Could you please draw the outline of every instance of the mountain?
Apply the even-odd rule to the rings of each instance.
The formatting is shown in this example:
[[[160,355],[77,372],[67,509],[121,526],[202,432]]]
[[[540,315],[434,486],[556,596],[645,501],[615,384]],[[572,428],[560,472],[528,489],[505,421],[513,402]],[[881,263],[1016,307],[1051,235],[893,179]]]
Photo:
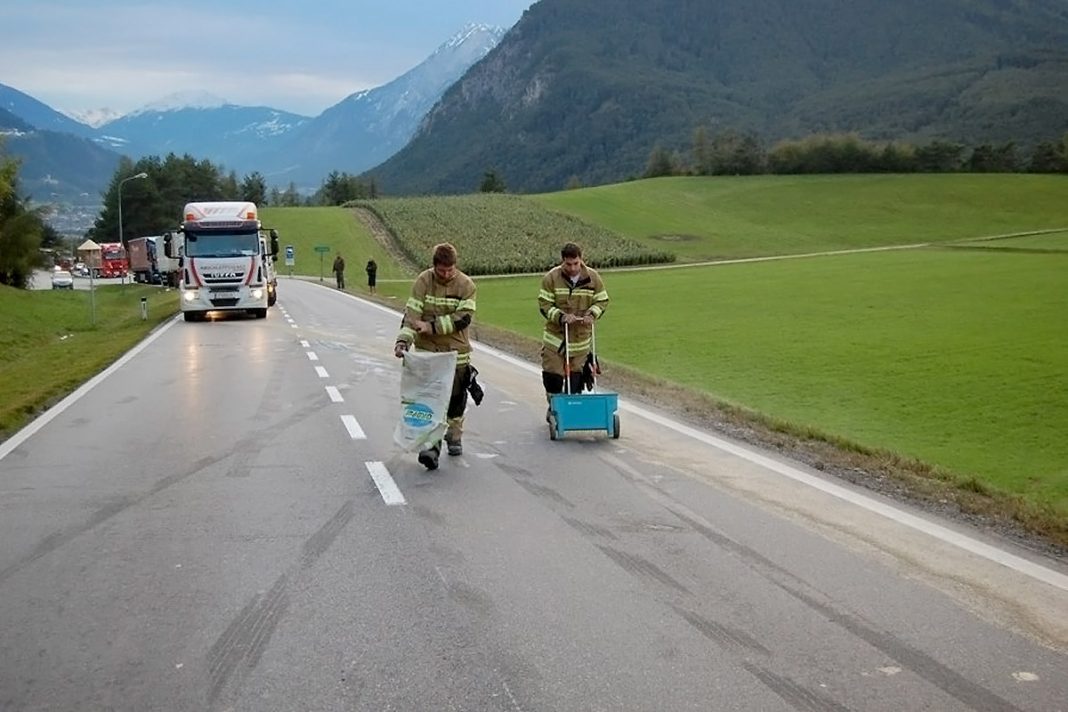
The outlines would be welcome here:
[[[18,186],[20,194],[27,195],[36,202],[73,201],[96,200],[113,175],[120,161],[119,155],[98,146],[90,140],[67,133],[40,130],[7,110],[0,108],[0,155],[6,154],[19,159]]]
[[[13,114],[37,129],[70,134],[84,138],[95,138],[96,132],[92,127],[70,118],[32,97],[10,86],[0,84],[0,109],[4,109]]]
[[[820,0],[543,0],[534,4],[498,45],[445,93],[405,148],[369,173],[388,194],[471,192],[487,169],[494,168],[513,192],[560,190],[574,177],[587,184],[617,181],[641,173],[655,144],[688,153],[696,127],[754,132],[766,142],[818,132],[857,132],[869,139],[1033,142],[1057,138],[1068,129],[1068,8],[1062,0],[857,0],[846,2]]]
[[[122,113],[106,107],[101,108],[64,112],[67,116],[78,122],[84,124],[93,128],[97,128],[108,122],[121,117]]]
[[[422,118],[448,88],[472,66],[496,46],[506,31],[502,28],[472,24],[463,29],[412,70],[383,86],[352,94],[283,138],[279,146],[272,146],[258,160],[270,182],[293,182],[299,186],[317,186],[332,170],[356,174],[385,160],[403,147],[412,136]]]
[[[99,127],[100,140],[134,158],[146,155],[189,154],[243,174],[258,169],[250,163],[254,157],[265,153],[267,147],[276,146],[280,139],[310,121],[307,117],[267,107],[250,107],[235,105],[206,93],[171,95]]]

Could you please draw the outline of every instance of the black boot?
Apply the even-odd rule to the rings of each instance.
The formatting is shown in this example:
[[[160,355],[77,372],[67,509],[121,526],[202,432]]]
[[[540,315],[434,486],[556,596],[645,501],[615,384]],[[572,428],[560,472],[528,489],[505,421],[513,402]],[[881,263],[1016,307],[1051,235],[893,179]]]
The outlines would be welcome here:
[[[447,446],[447,451],[450,456],[457,456],[462,455],[463,449],[461,439],[458,438],[453,440],[446,437],[445,442]]]
[[[421,464],[429,470],[434,470],[438,468],[438,463],[440,451],[440,445],[436,445],[432,447],[424,449],[419,452],[418,459],[419,463]]]

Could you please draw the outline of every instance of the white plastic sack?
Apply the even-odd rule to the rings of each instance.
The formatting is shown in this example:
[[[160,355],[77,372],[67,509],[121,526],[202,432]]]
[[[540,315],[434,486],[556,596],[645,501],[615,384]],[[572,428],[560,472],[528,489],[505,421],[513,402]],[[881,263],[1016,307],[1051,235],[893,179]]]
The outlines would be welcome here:
[[[417,451],[440,440],[447,429],[447,410],[451,395],[456,367],[456,352],[409,352],[404,353],[402,364],[401,389],[401,416],[394,433],[394,441],[405,451]]]

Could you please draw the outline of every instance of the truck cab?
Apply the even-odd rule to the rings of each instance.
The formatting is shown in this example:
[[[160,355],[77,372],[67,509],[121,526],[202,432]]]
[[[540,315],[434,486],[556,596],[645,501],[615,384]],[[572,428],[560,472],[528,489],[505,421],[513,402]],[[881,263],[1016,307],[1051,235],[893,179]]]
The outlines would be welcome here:
[[[273,262],[278,250],[277,232],[272,230],[265,236],[255,203],[231,201],[227,202],[195,202],[186,205],[181,229],[183,253],[179,273],[180,306],[186,321],[201,321],[211,311],[243,311],[264,319],[268,309],[276,301],[277,285]],[[165,237],[165,250],[168,257],[174,257],[174,239]]]

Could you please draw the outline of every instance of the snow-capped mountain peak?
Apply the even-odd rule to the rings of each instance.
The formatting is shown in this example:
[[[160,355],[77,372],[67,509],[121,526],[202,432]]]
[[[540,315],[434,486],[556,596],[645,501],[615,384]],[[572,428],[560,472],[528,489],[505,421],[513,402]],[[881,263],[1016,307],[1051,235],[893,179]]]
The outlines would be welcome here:
[[[219,108],[228,104],[226,100],[205,91],[183,91],[173,93],[146,105],[132,113],[137,114],[149,112],[165,112],[191,108],[202,109],[208,109]]]
[[[67,116],[93,128],[98,128],[104,124],[122,116],[121,112],[105,107],[100,108],[68,111],[62,112]]]
[[[458,33],[444,43],[435,51],[435,55],[442,52],[448,51],[469,42],[473,39],[482,40],[486,52],[493,48],[499,41],[505,32],[505,28],[476,23],[468,23]]]

